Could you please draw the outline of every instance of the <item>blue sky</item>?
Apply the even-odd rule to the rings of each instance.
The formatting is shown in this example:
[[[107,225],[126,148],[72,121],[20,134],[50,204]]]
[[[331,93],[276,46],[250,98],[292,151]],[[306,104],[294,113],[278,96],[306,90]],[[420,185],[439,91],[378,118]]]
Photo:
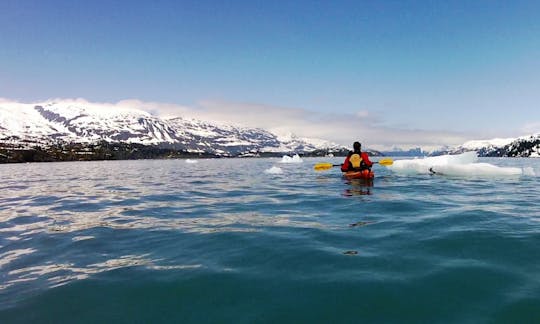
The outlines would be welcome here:
[[[457,144],[464,140],[516,136],[540,132],[540,1],[143,1],[49,1],[1,0],[0,7],[0,97],[26,102],[58,98],[82,98],[94,102],[116,102],[135,98],[141,108],[163,107],[167,114],[190,111],[201,117],[232,120],[255,126],[286,129],[305,136],[319,136],[346,144],[358,138],[374,147]]]

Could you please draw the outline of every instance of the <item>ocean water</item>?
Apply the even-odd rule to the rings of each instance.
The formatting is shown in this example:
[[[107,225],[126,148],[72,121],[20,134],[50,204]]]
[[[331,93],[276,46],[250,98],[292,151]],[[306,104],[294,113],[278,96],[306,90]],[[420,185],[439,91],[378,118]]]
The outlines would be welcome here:
[[[337,167],[324,172],[314,172],[313,165],[324,160],[338,164],[342,159],[303,159],[302,163],[281,164],[278,159],[157,160],[78,162],[0,165],[0,323],[442,323],[540,323],[540,182],[538,176],[470,178],[421,174],[399,175],[380,165],[375,165],[376,179],[371,183],[343,180]],[[533,169],[540,175],[540,159],[479,159],[489,164]]]

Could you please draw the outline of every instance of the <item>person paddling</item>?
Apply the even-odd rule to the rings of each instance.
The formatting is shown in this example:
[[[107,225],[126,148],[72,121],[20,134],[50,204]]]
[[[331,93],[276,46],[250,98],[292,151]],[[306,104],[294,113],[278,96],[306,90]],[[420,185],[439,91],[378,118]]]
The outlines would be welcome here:
[[[364,152],[361,152],[361,144],[357,141],[353,143],[353,151],[350,151],[345,159],[344,163],[341,166],[341,172],[354,171],[361,171],[366,170],[371,171],[371,167],[373,164],[369,159],[368,154]]]

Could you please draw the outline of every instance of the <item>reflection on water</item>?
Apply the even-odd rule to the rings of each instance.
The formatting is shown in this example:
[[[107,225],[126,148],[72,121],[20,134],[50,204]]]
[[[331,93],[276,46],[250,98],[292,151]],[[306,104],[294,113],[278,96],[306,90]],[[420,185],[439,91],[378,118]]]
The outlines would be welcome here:
[[[145,250],[145,241],[164,232],[180,234],[253,233],[274,227],[295,228],[331,228],[314,217],[306,216],[300,206],[307,200],[319,201],[320,190],[309,183],[289,185],[287,178],[271,177],[251,168],[244,168],[241,160],[202,160],[197,163],[185,163],[181,160],[137,161],[62,163],[4,165],[2,186],[10,190],[2,190],[0,196],[0,268],[3,274],[0,278],[0,290],[14,289],[17,284],[34,282],[52,287],[87,278],[91,275],[124,267],[141,266],[158,270],[201,268],[201,264],[175,264],[174,260],[152,257],[148,254],[121,254],[130,251]],[[134,237],[123,238],[127,233],[137,233]],[[286,169],[289,173],[297,167]],[[263,164],[260,170],[268,166]]]
[[[201,264],[185,265],[161,265],[157,264],[158,260],[153,260],[146,258],[148,255],[125,255],[115,259],[109,259],[103,262],[88,265],[84,267],[79,267],[72,263],[48,263],[39,265],[20,268],[9,271],[6,275],[7,279],[0,287],[0,289],[6,289],[18,283],[40,280],[46,279],[50,287],[54,287],[66,284],[74,280],[86,279],[91,275],[126,267],[137,266],[143,266],[147,268],[155,270],[190,269],[200,268]]]
[[[0,267],[4,267],[11,262],[24,255],[30,254],[36,251],[37,250],[30,248],[26,248],[28,249],[17,249],[5,252],[5,253],[0,254]]]
[[[374,185],[374,179],[348,179],[344,181],[349,187],[344,190],[343,195],[346,196],[356,196],[371,195],[372,193],[371,189]]]

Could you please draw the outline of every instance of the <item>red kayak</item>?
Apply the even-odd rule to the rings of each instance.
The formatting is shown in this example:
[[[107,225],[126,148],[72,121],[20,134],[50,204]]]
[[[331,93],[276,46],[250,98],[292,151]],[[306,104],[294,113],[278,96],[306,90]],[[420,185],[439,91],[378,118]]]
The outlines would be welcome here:
[[[360,171],[352,171],[344,172],[343,175],[345,178],[350,179],[373,179],[374,177],[374,172],[369,170],[364,170]]]

